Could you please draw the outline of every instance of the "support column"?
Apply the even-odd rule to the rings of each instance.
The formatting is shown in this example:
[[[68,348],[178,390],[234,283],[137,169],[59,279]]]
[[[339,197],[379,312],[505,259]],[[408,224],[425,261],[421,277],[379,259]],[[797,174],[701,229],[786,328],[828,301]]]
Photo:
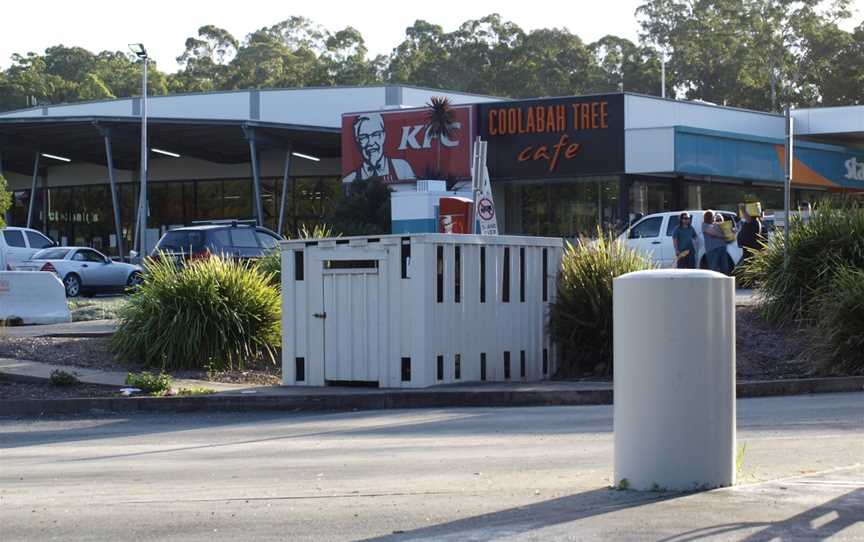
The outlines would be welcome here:
[[[35,205],[37,185],[38,176],[40,160],[40,151],[37,149],[35,156],[31,187],[30,199],[29,201],[26,228],[32,228],[32,221]]]
[[[106,160],[108,172],[111,195],[116,236],[117,250],[121,262],[123,259],[124,253],[122,228],[120,217],[119,203],[116,182],[116,178],[113,163],[112,141],[110,128],[103,131],[106,154]]]
[[[283,176],[282,192],[279,209],[277,234],[283,235],[284,215],[286,204],[290,171],[292,152],[291,146],[286,149],[285,162]]]
[[[4,214],[3,219],[6,225],[11,225],[11,205],[10,208],[6,210]],[[4,169],[3,168],[3,160],[2,151],[0,151],[0,176],[3,176]],[[8,185],[8,179],[7,181],[7,188],[11,194],[12,190]],[[14,200],[13,203],[14,205]]]
[[[254,212],[257,225],[263,227],[263,212],[261,196],[261,188],[258,155],[258,151],[254,134],[249,138],[250,152],[250,159],[252,168],[253,182]]]

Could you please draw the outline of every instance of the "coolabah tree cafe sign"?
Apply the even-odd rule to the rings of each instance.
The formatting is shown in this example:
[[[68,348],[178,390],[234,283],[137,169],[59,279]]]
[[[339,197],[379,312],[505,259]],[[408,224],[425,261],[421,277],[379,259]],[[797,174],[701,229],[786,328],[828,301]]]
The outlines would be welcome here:
[[[624,169],[624,102],[622,93],[571,98],[550,99],[482,104],[479,108],[479,135],[488,142],[487,166],[492,180],[515,179],[536,179],[622,173]]]

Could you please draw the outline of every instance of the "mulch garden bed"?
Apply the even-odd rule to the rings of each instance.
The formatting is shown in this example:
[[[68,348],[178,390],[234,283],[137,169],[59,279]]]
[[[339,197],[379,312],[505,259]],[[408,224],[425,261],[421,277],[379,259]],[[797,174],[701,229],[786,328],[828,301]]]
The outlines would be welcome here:
[[[743,380],[784,379],[812,376],[810,366],[803,357],[809,342],[806,335],[793,328],[777,328],[760,319],[757,307],[739,306],[736,310],[737,353],[736,357],[737,379]],[[2,337],[0,341],[0,357],[38,361],[69,366],[120,371],[140,371],[146,369],[143,365],[118,361],[111,352],[109,338],[22,338]],[[25,384],[0,381],[0,399],[23,398],[49,398],[110,396],[117,394],[113,388],[80,384],[68,387],[55,386],[48,384]],[[183,378],[255,385],[278,385],[281,381],[281,367],[261,364],[242,371],[228,371],[208,375],[207,371],[179,371],[171,374],[176,378]]]

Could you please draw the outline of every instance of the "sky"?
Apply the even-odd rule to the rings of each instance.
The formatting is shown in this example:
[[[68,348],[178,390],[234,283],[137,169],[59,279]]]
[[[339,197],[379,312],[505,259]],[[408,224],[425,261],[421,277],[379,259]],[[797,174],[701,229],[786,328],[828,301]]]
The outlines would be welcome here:
[[[312,2],[279,2],[254,0],[150,0],[146,2],[123,2],[99,0],[40,0],[37,7],[27,2],[11,2],[4,7],[2,37],[0,41],[0,68],[9,67],[12,53],[44,52],[45,48],[57,44],[81,46],[95,52],[108,49],[128,51],[128,43],[143,42],[162,71],[177,71],[176,57],[183,53],[186,37],[195,36],[200,25],[212,24],[226,29],[239,39],[257,29],[274,24],[295,15],[302,15],[334,32],[350,25],[361,31],[371,55],[388,54],[403,40],[405,29],[419,18],[441,25],[445,31],[452,31],[465,21],[497,12],[506,20],[513,21],[525,30],[549,27],[565,27],[588,43],[609,34],[638,40],[639,25],[633,13],[643,0],[616,0],[560,2],[518,2],[511,0],[366,1],[320,0]],[[853,18],[844,27],[849,30],[860,22],[864,11],[864,0],[853,0]]]

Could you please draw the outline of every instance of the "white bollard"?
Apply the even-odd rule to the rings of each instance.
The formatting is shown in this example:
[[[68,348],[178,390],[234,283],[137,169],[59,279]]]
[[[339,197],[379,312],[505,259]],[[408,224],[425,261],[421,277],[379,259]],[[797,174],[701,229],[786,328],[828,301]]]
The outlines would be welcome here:
[[[689,490],[729,486],[735,484],[735,279],[712,271],[694,270],[652,270],[631,273],[614,279],[614,479],[617,487],[639,490]]]

